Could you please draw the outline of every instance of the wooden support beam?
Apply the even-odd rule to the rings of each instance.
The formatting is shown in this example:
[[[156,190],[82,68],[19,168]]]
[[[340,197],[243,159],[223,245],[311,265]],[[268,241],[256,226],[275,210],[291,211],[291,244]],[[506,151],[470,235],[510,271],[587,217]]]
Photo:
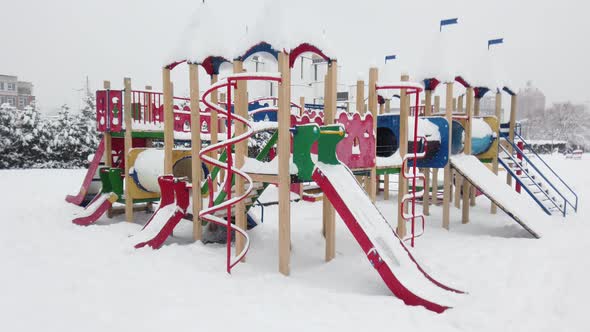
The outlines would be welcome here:
[[[430,176],[431,170],[428,168],[421,170],[424,174],[425,178],[423,186],[424,187],[423,206],[423,211],[424,215],[429,216],[430,214]],[[425,90],[425,98],[424,103],[425,107],[424,116],[431,116],[432,102],[432,90]]]
[[[191,118],[191,155],[192,153],[191,164],[192,192],[193,235],[193,241],[199,241],[202,237],[202,225],[198,217],[203,205],[200,185],[202,176],[201,160],[199,154],[201,147],[201,139],[200,135],[201,131],[200,120],[200,100],[199,85],[198,64],[190,63],[189,68],[190,100]]]
[[[468,155],[472,154],[472,143],[471,139],[472,135],[472,125],[473,103],[473,99],[474,93],[473,88],[469,87],[466,92],[466,106],[465,111],[467,118],[465,125],[465,142],[464,153]],[[462,223],[465,224],[469,223],[470,195],[471,191],[471,187],[468,181],[464,180],[462,188]]]
[[[133,198],[130,190],[132,178],[129,175],[129,171],[131,166],[128,161],[129,159],[129,153],[132,148],[132,123],[131,86],[131,78],[125,78],[124,81],[124,114],[125,131],[124,142],[125,170],[125,186],[124,190],[125,198],[125,217],[127,222],[133,222]]]
[[[365,113],[365,105],[364,98],[365,100],[364,85],[364,81],[362,80],[358,80],[356,84],[356,112],[357,112],[362,115]]]
[[[433,174],[432,175],[431,200],[432,204],[438,204],[438,169],[432,169]],[[434,99],[434,106],[435,114],[439,114],[440,112],[440,96],[435,96]],[[449,123],[449,127],[450,127],[452,123],[450,121]]]
[[[447,163],[444,169],[443,202],[443,217],[442,224],[443,228],[448,229],[450,228],[450,212],[451,190],[451,176],[452,176],[450,163]],[[453,101],[453,82],[445,82],[446,88],[446,110],[445,117],[447,118],[449,125],[449,137],[448,148],[451,152],[452,125]]]
[[[509,138],[510,142],[514,142],[515,134],[516,119],[517,103],[517,96],[515,95],[511,95],[510,117]],[[507,171],[507,184],[511,186],[512,184],[512,177]],[[508,151],[511,155],[514,151],[513,148],[510,144],[508,147]]]
[[[455,180],[454,186],[455,190],[454,193],[455,197],[454,198],[454,202],[455,208],[460,209],[461,205],[460,206],[461,198],[461,194],[460,196],[463,180],[462,176],[457,172],[455,170],[454,175],[454,182]]]
[[[211,109],[210,118],[210,126],[209,130],[210,134],[210,144],[212,145],[218,143],[219,125],[218,127],[219,120],[218,122],[218,115],[215,110]],[[212,104],[218,104],[218,99],[219,93],[217,89],[210,94],[210,100]],[[218,150],[214,150],[209,153],[210,157],[214,159],[218,159]],[[210,81],[212,85],[218,82],[218,74],[213,74]],[[214,180],[210,189],[217,193],[217,182],[218,181]]]
[[[337,62],[333,59],[328,66],[328,71],[326,83],[326,88],[327,96],[325,96],[324,118],[324,122],[326,125],[333,124],[336,113],[337,87]],[[323,199],[322,203],[323,205],[323,223],[325,226],[325,237],[326,241],[325,254],[325,261],[329,261],[335,258],[336,249],[335,238],[335,210],[329,199]]]
[[[279,262],[279,272],[285,275],[290,275],[291,226],[290,221],[290,173],[289,169],[290,157],[290,88],[291,85],[290,78],[289,55],[283,51],[279,55],[279,70],[283,81],[279,85],[279,101],[278,124],[278,148],[279,168],[278,172],[279,180]]]
[[[248,120],[247,80],[239,80],[234,93],[234,110],[235,114]],[[240,168],[244,166],[248,151],[248,141],[245,140],[235,145],[235,167]],[[242,229],[247,230],[246,208],[244,199],[236,204],[236,211],[235,218],[236,226]],[[235,189],[236,196],[242,196],[245,192],[245,180],[239,176],[236,176]],[[237,256],[245,247],[245,237],[238,236],[236,232],[236,248],[235,252]],[[234,124],[236,137],[243,134],[247,131],[246,126],[235,120]],[[233,70],[235,75],[244,72],[243,62],[235,60],[233,64]]]
[[[103,135],[104,135],[105,152],[104,151],[105,161],[105,166],[110,168],[111,166],[112,168],[112,136],[110,132],[109,131],[105,131]],[[110,90],[111,86],[111,85],[110,81],[105,80],[104,82],[103,80],[103,88],[106,90]],[[112,218],[113,214],[112,213],[112,208],[108,208],[110,209],[107,212],[107,216],[108,218]]]
[[[480,116],[480,106],[481,102],[480,98],[475,98],[474,101],[474,105],[473,116],[475,117]],[[475,191],[475,187],[471,187],[470,196],[470,204],[471,206],[475,206],[476,204],[476,198]]]
[[[407,153],[408,149],[408,127],[410,108],[410,101],[406,89],[400,89],[400,114],[399,147],[400,158],[403,160]],[[398,199],[397,206],[398,204],[397,215],[397,233],[400,238],[404,238],[407,232],[406,227],[406,222],[403,216],[402,204],[403,200],[403,196],[407,193],[408,189],[407,179],[403,177],[401,170],[398,176]],[[409,75],[402,75],[400,80],[404,82],[409,81]],[[406,162],[401,163],[406,165]]]
[[[370,68],[369,74],[368,97],[368,106],[370,111],[373,118],[373,129],[375,132],[377,127],[378,105],[378,96],[377,92],[378,70],[377,68]],[[376,166],[376,164],[371,170],[368,190],[367,190],[372,201],[375,202],[378,188]]]
[[[457,112],[459,113],[463,113],[464,109],[463,107],[464,101],[464,95],[460,95],[457,99]]]
[[[496,91],[495,104],[495,115],[499,124],[501,123],[502,119],[502,112],[501,108],[502,104],[502,95],[500,90]],[[492,170],[497,176],[499,169],[498,154],[495,154],[492,160]],[[497,205],[492,202],[491,204],[490,211],[491,214],[497,214]],[[496,137],[499,137],[500,133],[499,132],[500,125],[498,125],[498,130],[496,133]]]
[[[299,114],[301,116],[302,116],[305,110],[305,97],[301,96],[299,101],[301,106],[301,108]]]
[[[385,113],[390,113],[391,111],[391,103],[390,99],[387,99],[385,102]]]

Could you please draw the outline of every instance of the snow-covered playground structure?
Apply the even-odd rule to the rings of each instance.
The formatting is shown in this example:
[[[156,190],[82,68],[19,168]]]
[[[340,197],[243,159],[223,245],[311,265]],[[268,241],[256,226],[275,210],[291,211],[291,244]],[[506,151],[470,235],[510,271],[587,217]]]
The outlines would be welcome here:
[[[398,82],[381,81],[378,68],[370,67],[367,84],[358,79],[355,107],[338,101],[338,61],[321,50],[318,40],[290,45],[290,39],[270,39],[263,41],[258,40],[242,53],[209,55],[203,49],[191,57],[172,62],[162,69],[163,91],[133,90],[128,77],[122,90],[111,89],[109,81],[97,94],[97,123],[103,139],[78,195],[66,198],[71,203],[89,202],[83,215],[73,221],[81,225],[91,225],[105,213],[113,214],[115,202],[123,204],[127,221],[131,221],[139,204],[149,206],[159,200],[158,208],[135,239],[137,247],[160,248],[182,218],[193,220],[193,240],[201,240],[204,225],[217,225],[226,228],[227,272],[245,259],[249,246],[248,230],[258,223],[249,219],[248,212],[268,185],[278,185],[279,227],[278,248],[279,272],[290,274],[292,193],[309,197],[323,195],[322,208],[326,262],[336,256],[335,230],[337,211],[391,292],[409,305],[419,305],[440,313],[460,302],[463,292],[437,281],[417,262],[411,252],[417,238],[424,232],[425,220],[433,206],[442,205],[442,226],[448,229],[453,197],[457,207],[462,208],[462,223],[469,223],[469,210],[479,192],[492,200],[491,214],[501,208],[533,236],[541,237],[546,217],[542,212],[566,214],[566,209],[577,209],[577,195],[553,172],[543,170],[524,155],[525,142],[516,131],[516,94],[507,86],[481,86],[456,73],[451,77],[421,76],[416,83],[404,74]],[[292,96],[291,73],[296,61],[305,54],[312,54],[327,64],[322,110],[314,110],[299,96]],[[510,119],[506,132],[501,132],[500,105],[497,101],[496,116],[480,117],[479,100],[493,88],[499,101],[503,92],[511,97]],[[395,217],[386,219],[374,204],[383,180],[384,199],[389,199],[390,177],[397,175],[398,188]],[[262,104],[259,98],[248,101],[248,85],[261,81],[278,84],[278,96],[269,96],[269,103]],[[260,52],[276,59],[277,72],[249,72],[244,70],[244,63]],[[175,97],[171,71],[188,65],[190,97]],[[271,137],[257,155],[248,154],[248,140],[258,132],[271,132]],[[89,196],[88,187],[97,172],[103,187],[94,197]],[[200,67],[210,77],[210,84],[202,94],[199,84]],[[393,115],[390,105],[392,91],[399,93],[400,111]],[[441,112],[440,97],[433,92],[442,84],[445,88],[445,109]],[[526,191],[528,197],[512,189],[513,180]],[[231,63],[232,72],[221,76],[220,67]],[[464,93],[455,99],[455,83],[464,88]],[[442,184],[438,180],[438,169],[444,169]],[[152,147],[162,140],[163,150]],[[232,236],[235,232],[235,247],[232,252]],[[500,170],[506,171],[507,177],[500,177]],[[368,93],[366,109],[364,91]],[[306,187],[315,190],[305,194]]]

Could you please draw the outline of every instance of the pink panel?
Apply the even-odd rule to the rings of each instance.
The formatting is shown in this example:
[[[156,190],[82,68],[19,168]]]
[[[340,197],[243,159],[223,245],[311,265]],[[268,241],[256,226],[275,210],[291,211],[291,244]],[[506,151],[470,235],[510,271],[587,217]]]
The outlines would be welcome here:
[[[344,125],[346,132],[345,138],[338,144],[336,152],[339,160],[351,169],[366,168],[370,168],[374,167],[376,160],[376,144],[373,126],[373,118],[371,114],[367,114],[363,120],[357,112],[350,117],[345,113],[340,113],[336,122]]]
[[[98,132],[105,132],[107,129],[107,115],[106,111],[107,101],[107,95],[105,90],[100,90],[96,92],[96,107],[97,113],[96,112],[97,127]]]

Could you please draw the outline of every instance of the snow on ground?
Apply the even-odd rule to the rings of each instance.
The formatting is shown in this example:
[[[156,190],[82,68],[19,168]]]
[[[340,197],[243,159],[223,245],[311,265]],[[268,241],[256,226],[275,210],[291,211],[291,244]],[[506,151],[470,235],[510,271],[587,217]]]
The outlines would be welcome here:
[[[481,197],[473,211],[471,224],[461,225],[459,209],[452,208],[451,232],[441,229],[441,207],[432,209],[425,235],[418,239],[414,254],[421,264],[437,279],[451,282],[469,293],[460,306],[439,316],[421,307],[408,307],[391,295],[342,222],[337,221],[337,257],[331,263],[323,263],[324,243],[321,233],[321,203],[297,202],[292,206],[292,275],[286,278],[277,272],[277,206],[265,208],[265,223],[250,232],[252,243],[247,262],[236,267],[231,276],[225,274],[224,246],[190,243],[191,224],[182,222],[162,250],[133,249],[127,238],[138,232],[150,215],[137,213],[137,223],[125,223],[122,216],[100,219],[96,225],[81,227],[70,222],[78,208],[63,201],[66,194],[76,192],[84,174],[84,170],[22,170],[0,171],[0,182],[4,189],[0,194],[3,228],[0,234],[0,259],[3,263],[0,275],[0,310],[6,331],[181,331],[238,329],[262,331],[304,331],[392,329],[403,331],[582,331],[587,329],[585,303],[590,294],[590,263],[586,256],[590,251],[590,226],[584,218],[590,215],[589,201],[583,199],[590,194],[590,154],[581,160],[567,160],[561,156],[548,157],[550,161],[580,193],[580,212],[567,218],[553,217],[553,230],[537,241],[500,211],[496,217],[489,214],[489,201]],[[378,206],[387,218],[393,219],[395,196],[385,203],[381,197]]]

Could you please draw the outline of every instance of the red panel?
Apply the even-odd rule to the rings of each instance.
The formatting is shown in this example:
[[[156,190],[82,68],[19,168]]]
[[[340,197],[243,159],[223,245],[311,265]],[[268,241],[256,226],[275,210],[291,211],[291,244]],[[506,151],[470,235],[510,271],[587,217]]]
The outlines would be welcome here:
[[[96,112],[97,130],[100,132],[105,132],[107,129],[107,114],[106,110],[107,102],[107,91],[103,90],[98,90],[96,93],[96,108],[97,114]]]
[[[349,117],[344,111],[339,116],[336,122],[344,125],[346,132],[346,136],[337,146],[336,152],[339,160],[351,169],[368,168],[372,168],[376,162],[376,144],[373,126],[373,118],[371,114],[367,113],[363,120],[358,112]]]
[[[107,94],[109,99],[107,102],[109,106],[108,111],[109,109],[110,129],[111,132],[120,132],[122,129],[122,125],[123,113],[122,94],[122,90],[109,90]]]

